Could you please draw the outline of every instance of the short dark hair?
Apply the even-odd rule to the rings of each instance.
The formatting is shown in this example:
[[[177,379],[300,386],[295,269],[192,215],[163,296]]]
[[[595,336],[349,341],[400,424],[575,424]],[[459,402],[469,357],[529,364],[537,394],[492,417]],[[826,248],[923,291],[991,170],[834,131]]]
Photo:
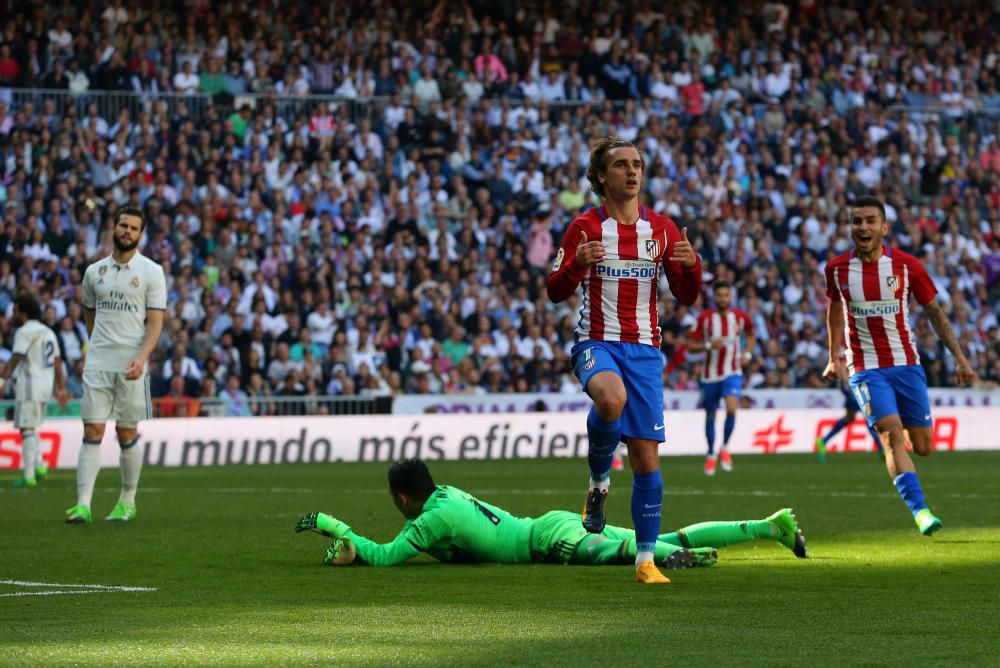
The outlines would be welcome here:
[[[713,284],[713,293],[719,290],[724,288],[728,289],[732,287],[728,281],[721,280],[717,281]]]
[[[113,219],[113,223],[116,227],[122,217],[127,215],[137,217],[141,220],[141,230],[144,230],[146,224],[146,220],[144,212],[141,208],[133,206],[125,206],[116,210]]]
[[[883,221],[886,221],[886,214],[884,204],[878,197],[871,195],[862,195],[856,199],[852,205],[852,212],[853,214],[853,209],[865,207],[873,207],[879,209]]]
[[[413,458],[400,460],[391,465],[388,472],[388,480],[390,488],[394,493],[401,493],[418,498],[428,498],[435,490],[435,483],[426,465],[420,458]]]
[[[39,320],[42,315],[42,311],[41,306],[37,298],[32,293],[23,292],[15,298],[14,302],[17,309],[26,315],[29,320]]]

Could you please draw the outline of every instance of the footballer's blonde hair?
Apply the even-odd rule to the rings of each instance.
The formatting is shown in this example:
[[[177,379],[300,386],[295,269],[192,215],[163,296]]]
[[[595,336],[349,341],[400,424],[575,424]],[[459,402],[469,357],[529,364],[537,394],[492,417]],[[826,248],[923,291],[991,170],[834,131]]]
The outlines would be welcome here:
[[[645,162],[642,154],[633,143],[613,135],[597,139],[591,145],[589,165],[586,172],[586,176],[591,185],[591,190],[601,198],[605,198],[605,189],[598,176],[598,172],[606,171],[606,161],[610,152],[617,148],[626,147],[636,149],[642,163],[642,169],[645,174]]]

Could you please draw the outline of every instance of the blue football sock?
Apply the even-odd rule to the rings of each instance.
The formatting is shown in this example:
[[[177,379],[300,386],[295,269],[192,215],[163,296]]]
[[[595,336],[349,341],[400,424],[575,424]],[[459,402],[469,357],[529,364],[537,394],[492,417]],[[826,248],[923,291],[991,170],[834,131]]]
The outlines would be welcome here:
[[[897,476],[894,481],[896,488],[903,500],[914,515],[920,511],[927,508],[924,498],[924,495],[916,473],[914,472],[905,472]]]
[[[822,439],[827,442],[834,438],[836,434],[837,434],[847,426],[848,422],[845,417],[841,417],[832,427]]]
[[[631,511],[635,532],[635,536],[638,552],[650,552],[654,550],[661,523],[661,510],[663,499],[663,483],[661,474],[659,470],[650,473],[635,473],[633,479],[633,492],[631,500]]]
[[[884,452],[883,444],[879,435],[877,431],[872,427],[868,427],[868,430],[874,441],[877,448],[878,452]]]
[[[736,417],[735,413],[727,413],[724,422],[724,442],[723,447],[727,446],[735,427],[735,421]]]
[[[714,451],[714,446],[716,434],[715,417],[715,411],[706,412],[705,433],[708,446],[708,455],[712,455]]]
[[[591,473],[591,479],[595,482],[602,482],[608,480],[614,453],[620,439],[620,419],[609,422],[600,417],[593,406],[587,417],[587,428],[589,440],[588,461]]]

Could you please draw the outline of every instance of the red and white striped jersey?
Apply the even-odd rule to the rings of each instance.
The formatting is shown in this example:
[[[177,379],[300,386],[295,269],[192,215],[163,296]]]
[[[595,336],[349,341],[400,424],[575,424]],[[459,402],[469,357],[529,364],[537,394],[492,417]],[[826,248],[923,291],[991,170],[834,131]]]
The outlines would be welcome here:
[[[722,314],[713,307],[703,311],[699,316],[692,334],[692,338],[706,343],[706,356],[701,377],[702,382],[717,382],[734,375],[742,375],[741,359],[741,337],[744,333],[753,334],[753,324],[748,314],[739,309],[729,308]],[[715,339],[721,339],[725,345],[717,349],[711,347],[711,342]]]
[[[691,305],[697,300],[701,285],[701,258],[693,267],[685,269],[679,263],[670,261],[673,244],[681,239],[676,224],[670,219],[640,206],[640,219],[633,225],[625,225],[610,217],[603,206],[586,211],[575,219],[567,229],[552,267],[547,286],[548,295],[555,303],[567,299],[582,282],[583,302],[576,334],[577,340],[617,341],[639,343],[660,347],[660,330],[658,321],[657,298],[660,264],[665,269],[671,291],[682,304]],[[585,232],[588,241],[602,241],[605,249],[605,260],[586,269],[577,264],[575,253]]]
[[[865,263],[851,251],[831,259],[826,266],[827,293],[832,305],[838,302],[842,305],[845,323],[845,341],[847,369],[850,374],[869,369],[919,364],[919,356],[914,335],[909,322],[909,294],[913,293],[921,305],[931,302],[936,294],[936,289],[924,267],[917,258],[900,250],[884,247],[882,256],[877,261]]]

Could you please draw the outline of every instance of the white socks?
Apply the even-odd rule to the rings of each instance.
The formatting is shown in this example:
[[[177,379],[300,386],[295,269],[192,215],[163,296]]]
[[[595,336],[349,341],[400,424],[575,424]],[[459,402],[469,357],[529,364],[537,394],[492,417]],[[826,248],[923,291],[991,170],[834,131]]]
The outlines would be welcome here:
[[[39,458],[39,440],[36,432],[32,431],[22,434],[22,454],[23,476],[26,480],[31,480],[35,478],[35,470],[36,464]]]
[[[609,489],[610,485],[610,478],[608,478],[603,481],[598,482],[591,479],[589,489],[594,490],[598,490],[602,492],[607,493]]]
[[[143,453],[142,446],[137,436],[130,447],[121,449],[120,456],[120,461],[122,485],[119,501],[134,505],[137,486],[140,476],[143,460]]]
[[[654,552],[648,551],[638,551],[636,555],[635,563],[636,569],[643,563],[654,560]]]
[[[78,460],[77,474],[78,504],[90,507],[94,488],[100,468],[100,442],[95,442],[84,439]]]

